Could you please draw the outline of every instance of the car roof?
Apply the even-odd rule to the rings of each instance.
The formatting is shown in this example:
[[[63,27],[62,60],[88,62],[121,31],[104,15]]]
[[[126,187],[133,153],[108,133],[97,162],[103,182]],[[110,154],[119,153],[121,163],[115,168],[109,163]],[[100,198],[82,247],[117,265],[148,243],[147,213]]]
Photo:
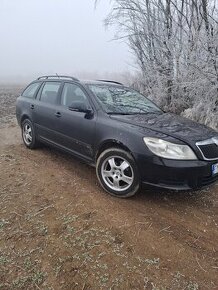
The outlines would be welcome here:
[[[120,83],[115,81],[103,80],[81,80],[81,83],[87,85],[105,85],[110,86],[108,85],[119,86],[124,86],[124,85]]]
[[[49,76],[43,76],[36,78],[38,79],[33,82],[40,81],[59,81],[57,80],[66,81],[72,81],[87,85],[107,85],[120,86],[124,86],[123,84],[117,81],[111,80],[107,80],[103,79],[99,80],[80,80],[77,78],[69,76],[57,75],[51,75]]]

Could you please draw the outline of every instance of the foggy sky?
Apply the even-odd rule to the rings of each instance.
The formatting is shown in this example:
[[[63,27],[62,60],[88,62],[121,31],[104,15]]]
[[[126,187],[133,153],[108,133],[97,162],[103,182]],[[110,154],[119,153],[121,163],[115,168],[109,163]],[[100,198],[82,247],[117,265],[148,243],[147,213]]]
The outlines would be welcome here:
[[[128,66],[132,59],[126,44],[112,40],[114,36],[114,29],[104,30],[103,21],[109,10],[109,0],[101,0],[100,5],[94,10],[94,0],[0,0],[0,81],[6,78],[14,78],[18,77],[27,78],[50,73],[67,74],[74,74],[80,72],[92,73],[117,72],[127,70]]]

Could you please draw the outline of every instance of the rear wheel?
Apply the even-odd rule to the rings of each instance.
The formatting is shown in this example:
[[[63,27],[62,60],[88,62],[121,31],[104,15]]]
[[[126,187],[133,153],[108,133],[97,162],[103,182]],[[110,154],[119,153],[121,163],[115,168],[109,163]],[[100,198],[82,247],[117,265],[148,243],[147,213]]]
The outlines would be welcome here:
[[[140,185],[139,177],[137,167],[133,158],[130,153],[118,148],[112,148],[106,150],[99,155],[97,162],[96,171],[98,179],[102,187],[110,194],[114,196],[119,197],[125,198],[130,197],[136,194],[139,189]]]
[[[32,149],[36,148],[38,145],[38,141],[36,139],[34,127],[32,123],[29,119],[25,119],[22,123],[21,127],[22,133],[22,138],[24,143],[27,148]]]

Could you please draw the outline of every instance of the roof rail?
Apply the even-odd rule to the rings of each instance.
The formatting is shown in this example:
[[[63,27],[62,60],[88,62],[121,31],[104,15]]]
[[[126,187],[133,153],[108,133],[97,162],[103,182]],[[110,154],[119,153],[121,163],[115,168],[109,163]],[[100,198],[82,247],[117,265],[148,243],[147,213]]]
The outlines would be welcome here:
[[[50,75],[48,76],[42,76],[38,78],[37,79],[37,80],[46,79],[52,78],[56,78],[61,79],[59,78],[72,79],[74,81],[80,82],[78,81],[80,80],[74,77],[61,75],[60,76],[58,75]]]
[[[96,80],[98,81],[105,82],[112,83],[120,85],[124,85],[121,83],[116,81],[108,80]]]

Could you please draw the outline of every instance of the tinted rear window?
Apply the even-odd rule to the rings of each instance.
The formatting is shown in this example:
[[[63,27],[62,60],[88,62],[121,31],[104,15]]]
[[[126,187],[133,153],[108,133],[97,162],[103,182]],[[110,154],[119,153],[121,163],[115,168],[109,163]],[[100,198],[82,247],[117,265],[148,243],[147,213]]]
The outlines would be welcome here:
[[[32,83],[34,84],[30,84],[24,91],[22,95],[23,96],[29,98],[34,98],[35,94],[39,87],[41,83]]]

